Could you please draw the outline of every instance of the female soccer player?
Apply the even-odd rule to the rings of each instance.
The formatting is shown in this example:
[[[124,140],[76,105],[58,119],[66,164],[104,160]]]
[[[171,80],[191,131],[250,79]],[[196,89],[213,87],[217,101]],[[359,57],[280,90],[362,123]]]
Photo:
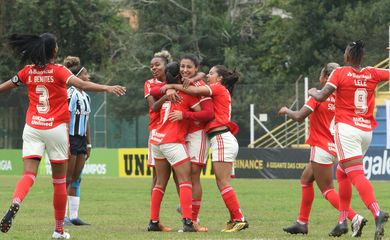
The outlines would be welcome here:
[[[194,97],[180,92],[181,101],[175,104],[167,100],[166,95],[159,99],[153,106],[153,110],[160,109],[160,118],[156,130],[152,135],[151,141],[153,154],[155,161],[155,165],[157,180],[152,192],[150,222],[148,227],[148,231],[164,231],[159,224],[159,219],[160,207],[162,200],[172,167],[176,174],[179,183],[180,193],[179,192],[183,221],[183,232],[194,232],[195,230],[192,221],[192,210],[191,212],[192,201],[191,163],[185,143],[185,138],[188,132],[189,122],[185,120],[179,121],[171,121],[168,117],[170,113],[176,110],[186,111],[190,109],[199,110],[199,98]],[[179,67],[177,63],[173,62],[166,67],[167,83],[176,83],[180,81],[179,77]]]
[[[152,111],[152,107],[155,102],[155,98],[151,95],[151,91],[155,86],[159,86],[166,81],[165,68],[168,63],[172,61],[172,58],[169,52],[165,50],[161,51],[162,52],[155,53],[150,63],[150,68],[153,78],[145,81],[144,86],[144,97],[148,103],[149,109],[149,117],[150,119],[148,127],[150,132],[149,136],[148,147],[148,166],[154,168],[155,164],[151,149],[150,140],[152,134],[157,127],[157,123],[159,120],[159,112]],[[153,175],[152,190],[156,182],[156,178],[155,171],[153,171]]]
[[[67,195],[66,188],[66,172],[69,155],[68,125],[70,116],[68,109],[66,83],[84,90],[113,93],[120,96],[125,94],[126,89],[121,86],[107,86],[84,81],[73,75],[68,69],[61,65],[55,64],[58,48],[55,36],[49,33],[45,33],[41,35],[22,35],[14,34],[8,38],[8,44],[21,59],[22,63],[29,62],[33,65],[27,65],[12,78],[0,85],[0,92],[8,91],[22,84],[26,84],[29,98],[29,106],[26,116],[26,123],[23,133],[23,156],[24,172],[22,177],[16,186],[13,197],[11,206],[1,221],[1,231],[5,233],[9,231],[12,221],[19,209],[22,202],[35,180],[41,158],[46,148],[52,167],[52,177],[54,190],[53,201],[55,220],[55,228],[52,238],[57,239],[70,239],[69,233],[65,232],[63,227]]]
[[[208,76],[209,85],[196,87],[192,86],[185,88],[179,84],[170,84],[162,88],[162,91],[171,88],[191,94],[202,96],[211,96],[214,106],[215,118],[207,124],[205,129],[210,140],[212,155],[213,167],[216,178],[217,185],[221,193],[223,199],[230,213],[230,219],[226,227],[221,231],[228,232],[235,232],[243,230],[249,226],[242,213],[235,193],[230,184],[232,165],[237,155],[239,146],[236,139],[232,133],[237,132],[237,126],[230,121],[231,113],[231,96],[235,84],[239,78],[239,72],[232,71],[221,65],[216,65],[210,69]]]
[[[70,151],[71,154],[69,159],[67,173],[67,182],[69,213],[69,221],[74,225],[80,226],[81,225],[90,225],[82,220],[78,217],[78,212],[80,204],[80,196],[76,196],[79,191],[82,171],[86,161],[90,155],[91,149],[91,141],[89,123],[89,115],[91,111],[91,101],[89,95],[84,91],[73,86],[68,89],[68,98],[69,110],[71,115],[69,129]],[[64,59],[64,65],[77,77],[78,77],[84,81],[90,81],[90,76],[86,68],[82,67],[80,63],[80,59],[77,57],[69,56]]]
[[[200,210],[202,197],[202,189],[200,179],[200,175],[203,168],[206,165],[208,157],[208,151],[210,144],[209,139],[207,138],[205,130],[206,124],[214,118],[214,110],[212,101],[210,97],[202,97],[200,104],[201,111],[196,112],[190,111],[183,112],[178,110],[174,111],[169,114],[169,119],[173,121],[179,121],[185,119],[190,121],[190,125],[186,139],[186,144],[190,155],[191,161],[192,200],[192,221],[197,232],[206,232],[209,230],[205,227],[201,227],[198,221],[198,215]],[[185,86],[184,82],[189,85],[198,86],[204,86],[206,85],[202,79],[196,80],[195,77],[199,69],[200,61],[195,55],[187,54],[182,57],[180,63],[180,73],[184,86]]]
[[[279,111],[279,115],[286,115],[296,121],[302,121],[310,115],[310,129],[309,136],[306,142],[311,148],[310,161],[302,173],[301,178],[302,193],[301,198],[300,213],[297,221],[291,226],[283,228],[284,231],[293,234],[307,234],[310,211],[314,200],[314,192],[313,183],[315,180],[324,197],[338,210],[339,204],[339,197],[333,186],[333,164],[337,162],[336,153],[333,136],[335,101],[335,94],[332,94],[327,100],[321,103],[310,97],[303,107],[298,111],[293,111],[283,106]],[[352,221],[352,237],[360,237],[367,220],[350,208],[348,212],[348,219]],[[336,63],[328,63],[321,71],[319,80],[321,85],[325,85],[326,81],[333,70],[340,66]]]
[[[326,100],[332,93],[336,91],[335,130],[335,136],[334,136],[339,164],[337,170],[339,185],[339,192],[340,202],[339,206],[340,214],[336,227],[330,232],[329,236],[340,236],[348,232],[347,219],[352,194],[350,182],[354,185],[366,206],[372,213],[376,224],[375,239],[381,239],[384,234],[384,224],[388,221],[389,214],[380,210],[371,183],[364,177],[363,157],[367,150],[372,138],[372,131],[377,124],[373,114],[375,106],[375,99],[374,92],[376,87],[379,82],[389,80],[389,70],[361,66],[364,54],[364,42],[360,40],[355,42],[348,44],[345,50],[344,57],[345,66],[335,69],[330,76],[325,86],[319,91],[315,88],[309,89],[309,95],[318,101],[322,102]]]

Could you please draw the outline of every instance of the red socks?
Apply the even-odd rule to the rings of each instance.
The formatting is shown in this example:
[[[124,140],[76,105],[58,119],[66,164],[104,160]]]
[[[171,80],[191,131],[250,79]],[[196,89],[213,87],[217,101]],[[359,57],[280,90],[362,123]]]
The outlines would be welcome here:
[[[371,183],[366,178],[364,175],[364,169],[362,163],[357,163],[349,166],[342,170],[340,165],[338,166],[337,173],[337,178],[339,182],[340,207],[340,218],[344,217],[345,213],[341,214],[341,211],[346,211],[348,210],[352,195],[352,190],[349,189],[351,182],[355,186],[362,200],[366,206],[372,213],[375,219],[377,217],[380,209],[377,203]],[[345,176],[347,176],[347,178],[350,182],[348,188],[347,183],[344,182]],[[341,185],[339,179],[341,179]]]
[[[324,191],[322,193],[325,199],[327,199],[332,206],[338,210],[339,210],[339,197],[336,191],[332,188]],[[349,208],[348,213],[348,219],[352,221],[353,217],[357,214],[356,213],[352,208]]]
[[[13,199],[12,202],[15,203],[20,204],[23,200],[29,191],[31,187],[34,183],[36,178],[36,174],[31,172],[24,172],[23,176],[22,177],[17,184],[13,195]]]
[[[183,218],[192,219],[192,183],[190,182],[182,182],[179,184],[180,194],[180,204],[182,211],[182,216]]]
[[[153,221],[158,221],[159,219],[160,208],[163,197],[165,192],[164,193],[164,189],[156,185],[153,189],[152,192],[151,198],[150,215],[150,219]]]
[[[309,183],[301,181],[301,185],[302,193],[301,200],[300,211],[298,220],[303,223],[305,223],[307,224],[309,220],[309,217],[313,201],[314,201],[314,192],[313,183]]]
[[[230,186],[226,186],[226,187],[220,190],[220,192],[227,208],[228,208],[230,213],[233,218],[232,220],[243,221],[244,221],[244,217],[241,211],[236,195],[232,187]]]
[[[62,177],[52,178],[54,190],[53,197],[54,214],[55,216],[56,226],[55,231],[61,233],[61,234],[65,231],[63,226],[64,222],[65,212],[67,200],[66,179],[65,175]]]
[[[192,220],[193,222],[197,222],[198,216],[200,210],[201,204],[201,199],[193,199],[192,202]]]

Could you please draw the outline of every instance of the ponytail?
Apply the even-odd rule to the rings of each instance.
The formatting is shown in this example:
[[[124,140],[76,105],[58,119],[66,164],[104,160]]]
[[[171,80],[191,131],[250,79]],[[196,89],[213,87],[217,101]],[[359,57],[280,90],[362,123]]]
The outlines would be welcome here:
[[[38,67],[42,67],[49,63],[52,58],[54,57],[55,51],[54,51],[57,45],[55,36],[49,33],[45,33],[41,35],[25,35],[13,34],[7,38],[7,44],[20,58],[21,65],[28,62],[37,65]]]
[[[358,40],[358,41],[350,43],[348,45],[346,49],[346,52],[349,54],[350,58],[351,64],[356,65],[360,65],[363,59],[365,43],[361,40]]]
[[[216,69],[217,74],[222,77],[222,79],[221,84],[226,87],[230,94],[233,95],[234,86],[235,84],[239,79],[241,75],[236,69],[232,70],[227,69],[225,66],[221,65],[217,65],[213,67],[217,68]]]

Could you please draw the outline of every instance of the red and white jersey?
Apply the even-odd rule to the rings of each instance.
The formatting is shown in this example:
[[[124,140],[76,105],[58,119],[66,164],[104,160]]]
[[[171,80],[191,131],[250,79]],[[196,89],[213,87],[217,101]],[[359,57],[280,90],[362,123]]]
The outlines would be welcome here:
[[[150,97],[150,92],[152,88],[158,85],[161,85],[162,83],[162,82],[154,78],[155,79],[150,79],[145,81],[144,86],[144,96],[145,100],[149,95]],[[159,112],[154,112],[152,111],[152,107],[149,107],[149,113],[150,121],[148,126],[149,130],[155,129],[159,120]]]
[[[197,131],[202,130],[206,128],[207,122],[191,121],[188,133],[193,133]],[[195,82],[192,85],[197,87],[202,86],[206,86],[205,82],[203,80],[199,80]],[[201,96],[200,99],[200,101],[208,100],[212,99],[209,97]]]
[[[150,143],[157,145],[169,143],[180,143],[185,144],[185,138],[188,133],[189,127],[189,121],[187,120],[175,121],[173,122],[168,119],[169,113],[170,113],[176,110],[181,111],[187,111],[194,108],[198,105],[200,101],[199,97],[189,95],[182,92],[177,92],[181,98],[181,102],[173,103],[167,100],[162,106],[160,112],[160,119],[157,125],[156,131],[151,135]]]
[[[370,67],[363,68],[359,70],[345,65],[344,67],[336,68],[329,77],[327,84],[328,84],[336,88],[336,102],[335,121],[336,123],[341,122],[345,123],[365,131],[371,131],[378,125],[374,118],[373,113],[375,105],[375,99],[374,92],[376,87],[379,82],[389,80],[389,70]]]
[[[313,146],[317,146],[323,149],[336,157],[336,152],[333,135],[334,131],[335,100],[335,94],[331,94],[327,100],[323,102],[319,102],[314,99],[315,98],[309,97],[304,106],[310,109],[312,112],[310,115],[310,124],[309,135],[305,143]]]
[[[205,85],[209,88],[210,92],[210,95],[212,98],[214,106],[215,118],[207,124],[206,128],[206,132],[214,128],[222,126],[228,126],[229,123],[231,118],[231,97],[229,91],[219,82],[216,83],[207,85]]]
[[[34,128],[41,129],[51,129],[62,123],[69,123],[70,119],[70,114],[68,109],[67,92],[66,83],[73,75],[66,67],[56,64],[47,64],[44,68],[39,68],[34,65],[26,65],[23,69],[18,72],[17,77],[20,82],[26,84],[29,98],[29,105],[26,116],[26,124]]]

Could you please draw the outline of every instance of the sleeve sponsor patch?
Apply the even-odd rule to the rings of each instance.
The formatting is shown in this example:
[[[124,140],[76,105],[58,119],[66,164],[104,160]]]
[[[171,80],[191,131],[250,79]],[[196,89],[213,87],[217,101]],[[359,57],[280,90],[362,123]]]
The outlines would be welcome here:
[[[20,86],[22,82],[20,80],[18,76],[19,75],[15,75],[15,76],[11,78],[12,84],[13,82],[16,86]]]

